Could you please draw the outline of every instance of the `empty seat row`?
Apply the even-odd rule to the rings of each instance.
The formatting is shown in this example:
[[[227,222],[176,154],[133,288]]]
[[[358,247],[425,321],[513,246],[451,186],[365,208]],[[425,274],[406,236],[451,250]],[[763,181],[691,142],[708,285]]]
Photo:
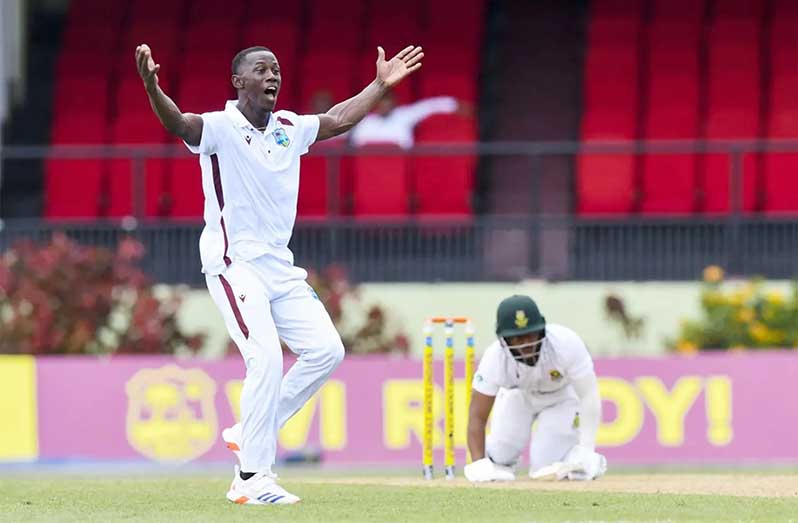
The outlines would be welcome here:
[[[474,184],[473,176],[475,159],[470,155],[450,156],[407,156],[402,149],[396,148],[396,154],[385,154],[385,144],[363,147],[359,156],[343,157],[338,165],[339,179],[337,189],[338,209],[330,209],[330,196],[328,191],[332,184],[328,170],[329,160],[324,156],[305,156],[302,162],[298,208],[299,217],[325,217],[336,212],[358,216],[399,216],[414,212],[421,215],[455,216],[462,217],[470,215]],[[143,175],[142,211],[149,217],[194,218],[202,215],[203,203],[198,162],[194,157],[171,159],[145,159],[137,163],[128,159],[95,160],[49,159],[46,193],[46,215],[54,217],[85,217],[92,216],[122,217],[135,214],[134,194],[139,190],[133,183]],[[443,142],[452,136],[451,128],[459,123],[448,116],[435,116],[420,131],[420,142],[425,143]],[[459,122],[464,141],[473,140],[473,123]],[[141,133],[158,131],[147,129],[149,120],[141,120]],[[379,148],[379,155],[369,150],[373,147]]]
[[[625,140],[723,140],[767,138],[798,138],[798,103],[793,95],[798,83],[794,67],[798,54],[794,36],[798,13],[788,2],[774,1],[769,41],[763,49],[764,2],[753,0],[719,0],[708,3],[702,0],[653,0],[645,17],[643,0],[593,0],[585,68],[585,107],[582,125],[582,139],[588,141]],[[744,211],[798,211],[798,201],[790,195],[798,186],[794,174],[798,165],[797,155],[773,153],[741,155],[735,167],[729,154],[582,154],[577,160],[576,211],[584,215],[640,212],[650,214],[725,213],[738,207]],[[741,169],[741,202],[734,201],[732,169]],[[763,95],[762,70],[770,71],[769,88]],[[705,69],[701,70],[702,53],[706,53]],[[763,50],[767,50],[767,64],[762,63]]]

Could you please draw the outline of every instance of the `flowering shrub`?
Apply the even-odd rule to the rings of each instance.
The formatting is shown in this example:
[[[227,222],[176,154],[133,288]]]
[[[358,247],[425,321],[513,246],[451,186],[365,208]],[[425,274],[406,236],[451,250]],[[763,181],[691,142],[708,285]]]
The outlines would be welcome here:
[[[389,318],[385,310],[376,304],[363,308],[354,305],[362,305],[357,290],[348,279],[345,269],[340,266],[333,265],[319,272],[309,271],[308,283],[312,286],[327,309],[336,327],[341,335],[344,346],[348,353],[395,353],[408,354],[409,344],[407,337],[401,332],[391,332]],[[349,300],[351,306],[344,309],[343,300]]]
[[[798,286],[794,285],[790,293],[765,289],[760,278],[732,286],[723,282],[723,270],[715,265],[705,268],[701,301],[703,317],[697,320],[683,320],[678,339],[669,344],[679,352],[692,352],[702,349],[784,348],[798,347]]]
[[[49,243],[20,242],[0,256],[0,353],[51,354],[96,354],[115,353],[138,354],[173,353],[180,348],[196,352],[204,342],[201,335],[185,336],[177,326],[176,315],[180,302],[179,295],[160,300],[154,296],[151,282],[137,265],[144,254],[144,247],[134,239],[123,239],[115,250],[80,245],[62,234],[55,234]]]

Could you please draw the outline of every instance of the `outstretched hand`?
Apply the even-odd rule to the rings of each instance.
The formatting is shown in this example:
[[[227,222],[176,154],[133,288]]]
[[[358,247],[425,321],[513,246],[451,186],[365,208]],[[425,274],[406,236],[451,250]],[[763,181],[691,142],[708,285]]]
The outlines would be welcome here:
[[[160,65],[156,64],[152,57],[151,51],[148,45],[143,44],[136,47],[135,55],[138,72],[144,82],[145,86],[151,87],[158,84],[158,78],[157,74],[160,68]]]
[[[381,81],[388,87],[393,87],[422,66],[421,60],[423,59],[424,55],[420,46],[408,46],[387,62],[385,59],[385,52],[382,47],[378,47],[378,56],[376,64],[377,68],[377,79]]]

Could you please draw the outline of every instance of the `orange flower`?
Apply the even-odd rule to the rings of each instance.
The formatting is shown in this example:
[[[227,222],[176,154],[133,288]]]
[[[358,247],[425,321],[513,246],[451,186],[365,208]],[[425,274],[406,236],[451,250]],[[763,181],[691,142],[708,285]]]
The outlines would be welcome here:
[[[724,278],[724,270],[720,267],[716,265],[710,265],[705,268],[703,272],[703,280],[708,283],[717,283],[721,282]]]

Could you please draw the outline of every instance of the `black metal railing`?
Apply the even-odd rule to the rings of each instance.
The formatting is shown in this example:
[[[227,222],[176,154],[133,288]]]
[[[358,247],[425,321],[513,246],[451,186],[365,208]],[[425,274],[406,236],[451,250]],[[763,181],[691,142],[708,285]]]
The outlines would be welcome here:
[[[298,223],[291,244],[298,266],[318,268],[340,263],[355,281],[511,281],[526,278],[544,278],[556,280],[690,280],[698,278],[706,265],[719,264],[732,274],[787,278],[798,277],[798,219],[763,218],[588,220],[567,216],[519,216],[515,217],[480,217],[468,222],[365,222],[339,219],[320,223]],[[143,221],[132,228],[119,222],[53,223],[40,220],[7,220],[0,232],[0,249],[6,250],[23,237],[45,242],[54,232],[60,231],[81,243],[113,247],[124,237],[134,237],[144,244],[147,254],[142,265],[158,282],[200,285],[204,283],[199,264],[198,238],[203,224]]]
[[[596,219],[567,215],[480,216],[452,221],[409,218],[394,221],[355,219],[339,215],[338,180],[341,158],[361,152],[337,146],[317,148],[313,154],[326,158],[330,217],[320,221],[298,221],[291,245],[299,265],[316,268],[342,263],[356,281],[479,281],[536,278],[576,280],[669,280],[698,278],[705,265],[720,264],[733,274],[791,278],[798,274],[798,217],[776,217],[742,213],[743,155],[754,153],[798,153],[798,141],[755,141],[724,141],[501,143],[422,145],[404,153],[411,156],[475,155],[481,157],[523,156],[533,160],[548,156],[572,156],[583,154],[726,154],[729,158],[730,213],[722,216],[697,215],[655,218],[641,215]],[[112,246],[128,235],[139,239],[147,250],[144,266],[158,281],[202,285],[198,248],[201,221],[156,220],[143,217],[146,159],[188,156],[183,146],[102,146],[0,147],[0,160],[27,161],[49,158],[131,158],[135,218],[78,222],[18,219],[7,220],[0,231],[0,249],[6,250],[21,238],[45,240],[57,230],[84,243]],[[530,168],[517,176],[540,177],[545,162],[529,161]],[[367,154],[397,154],[396,149],[369,149]]]

